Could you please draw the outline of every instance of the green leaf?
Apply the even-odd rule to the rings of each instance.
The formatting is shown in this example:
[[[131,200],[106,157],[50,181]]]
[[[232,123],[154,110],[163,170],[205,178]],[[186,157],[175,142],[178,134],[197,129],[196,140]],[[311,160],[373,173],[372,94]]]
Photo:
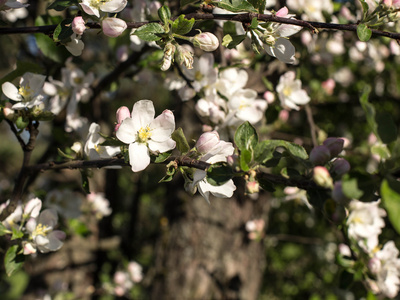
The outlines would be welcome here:
[[[170,162],[167,166],[167,170],[166,174],[159,182],[159,183],[164,182],[168,182],[172,180],[177,171],[176,163],[174,162]]]
[[[367,86],[365,86],[364,90],[360,98],[360,103],[366,115],[367,122],[369,125],[372,131],[377,135],[377,125],[375,121],[375,109],[373,105],[368,102],[368,99],[371,88],[368,84]]]
[[[223,31],[224,35],[235,35],[237,34],[236,27],[235,23],[230,21],[226,21],[223,25]]]
[[[265,164],[269,160],[275,157],[274,152],[277,147],[282,147],[288,152],[290,156],[303,160],[308,160],[308,155],[305,149],[301,146],[296,144],[281,140],[266,140],[268,141],[263,141],[258,144],[255,150],[255,161],[261,164]]]
[[[176,147],[182,154],[186,154],[190,149],[190,147],[184,134],[182,128],[178,128],[172,133],[171,137],[176,143]]]
[[[212,4],[220,8],[225,9],[232,12],[254,12],[254,13],[258,12],[253,6],[252,4],[245,0],[223,0],[216,2],[212,2]]]
[[[86,237],[91,233],[89,229],[85,223],[77,219],[70,219],[68,220],[69,224],[69,227],[74,233],[83,237]]]
[[[49,37],[43,34],[35,34],[36,41],[37,45],[43,54],[50,59],[60,64],[65,62],[66,60],[70,55],[70,53],[63,47],[57,46],[53,40]]]
[[[20,230],[13,227],[12,230],[12,235],[11,240],[21,239],[24,235],[24,233]]]
[[[145,41],[157,41],[161,39],[162,38],[158,35],[165,32],[164,27],[158,23],[149,23],[138,28],[133,34],[137,35],[139,38]]]
[[[194,18],[190,19],[191,20],[186,19],[184,15],[180,15],[172,24],[172,32],[180,35],[184,35],[190,32],[195,22],[195,20]]]
[[[266,0],[249,0],[249,3],[252,4],[253,7],[258,10],[259,13],[263,14],[265,9],[266,4]]]
[[[375,120],[377,124],[377,132],[383,143],[388,144],[396,140],[397,138],[397,127],[393,120],[392,115],[386,112],[381,112],[383,113],[377,113],[375,117]]]
[[[240,151],[245,150],[253,151],[256,147],[258,143],[258,137],[257,133],[255,129],[249,122],[244,122],[246,123],[241,124],[236,131],[235,134],[234,140],[236,145]]]
[[[70,155],[64,152],[59,148],[57,148],[57,151],[60,156],[68,159],[75,159],[76,157],[76,155]]]
[[[252,20],[250,25],[249,28],[254,29],[256,29],[258,27],[259,23],[259,22],[255,16]]]
[[[386,179],[382,182],[380,191],[383,203],[387,211],[389,219],[396,231],[400,234],[400,183],[394,180],[388,180]]]
[[[360,41],[366,42],[371,38],[372,34],[371,28],[370,30],[365,24],[362,23],[357,26],[357,34]]]
[[[172,152],[173,151],[167,151],[167,152],[156,154],[158,155],[152,155],[151,157],[151,161],[155,163],[161,163],[168,159],[171,156]]]
[[[171,12],[168,6],[164,5],[158,10],[158,15],[160,19],[164,24],[168,24],[171,17]]]
[[[240,153],[240,167],[242,171],[246,172],[250,170],[249,165],[252,159],[252,152],[248,151],[250,150],[243,149]]]
[[[214,164],[208,168],[207,173],[207,182],[211,184],[211,185],[218,186],[222,185],[228,181],[233,178],[234,175],[232,171],[232,168],[225,163],[223,161],[222,163],[218,163]]]
[[[72,27],[71,24],[73,21],[73,19],[66,19],[59,23],[55,30],[53,34],[53,39],[56,43],[57,42],[68,39],[73,33]]]
[[[246,35],[230,35],[228,34],[224,36],[222,43],[223,46],[229,48],[227,49],[232,49],[236,47],[238,45],[246,38]]]
[[[343,178],[342,181],[342,190],[345,196],[350,199],[359,199],[362,197],[363,193],[358,187],[358,182],[356,178]]]
[[[368,2],[367,4],[366,0],[360,0],[362,6],[363,12],[363,19],[365,19],[365,17],[366,17],[368,13],[369,7]]]
[[[56,0],[49,5],[47,9],[53,9],[57,11],[61,11],[71,6],[77,6],[78,4],[79,3],[75,0]]]
[[[10,233],[10,231],[3,225],[4,224],[0,222],[0,236],[3,236]]]
[[[7,276],[11,276],[14,272],[21,268],[24,262],[25,258],[26,257],[22,254],[17,254],[20,250],[19,245],[12,245],[7,251],[5,255],[4,262]]]

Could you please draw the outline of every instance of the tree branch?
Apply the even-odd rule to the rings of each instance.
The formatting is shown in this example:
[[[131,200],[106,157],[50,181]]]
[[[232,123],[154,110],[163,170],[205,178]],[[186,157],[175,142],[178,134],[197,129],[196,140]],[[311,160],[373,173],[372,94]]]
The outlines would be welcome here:
[[[189,19],[193,18],[196,20],[217,20],[234,21],[250,24],[253,18],[257,18],[260,21],[294,25],[309,29],[314,32],[317,32],[317,29],[348,31],[356,32],[358,24],[343,24],[329,23],[306,21],[295,19],[284,18],[273,15],[251,13],[237,14],[220,14],[198,13],[185,14],[185,18]],[[18,28],[0,28],[0,35],[11,34],[40,33],[51,35],[54,31],[57,25],[49,25],[45,26],[22,27]],[[375,29],[371,29],[373,35],[387,37],[393,39],[400,40],[400,33],[389,32]],[[128,22],[127,27],[131,29],[134,28],[138,28],[151,22]],[[100,24],[91,22],[86,24],[87,27],[91,29],[99,29],[101,28]]]

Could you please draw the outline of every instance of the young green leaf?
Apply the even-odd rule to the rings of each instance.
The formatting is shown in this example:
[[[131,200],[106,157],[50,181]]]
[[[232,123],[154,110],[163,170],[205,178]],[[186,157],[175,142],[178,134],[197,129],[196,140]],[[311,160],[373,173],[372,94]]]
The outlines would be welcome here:
[[[151,42],[152,41],[157,41],[161,39],[162,38],[158,35],[164,33],[165,31],[163,26],[157,23],[149,23],[138,28],[133,34],[137,35],[139,38],[145,41]]]
[[[21,268],[24,262],[25,258],[24,254],[19,254],[17,253],[21,250],[20,249],[19,245],[12,245],[7,251],[5,255],[4,262],[7,276],[11,276],[14,272]]]
[[[190,32],[195,22],[194,18],[190,19],[191,20],[186,19],[184,15],[181,15],[173,22],[172,27],[172,32],[180,35],[184,35]]]
[[[176,148],[183,154],[185,154],[190,151],[190,147],[184,134],[182,128],[178,128],[172,133],[171,137],[176,143]]]
[[[168,6],[164,5],[158,10],[158,15],[160,19],[164,24],[168,24],[169,20],[171,17],[171,12]]]
[[[382,182],[380,191],[383,202],[388,214],[389,219],[396,231],[400,234],[400,183],[393,180],[388,180],[386,179]]]
[[[207,182],[211,184],[211,185],[218,186],[222,185],[234,177],[233,176],[232,168],[222,161],[221,163],[217,163],[212,165],[207,171]]]
[[[220,8],[225,9],[232,12],[252,12],[256,13],[257,11],[253,6],[252,4],[245,0],[223,0],[216,2],[212,2],[212,4]]]
[[[234,140],[236,145],[239,149],[240,151],[245,150],[253,151],[256,147],[258,143],[258,137],[257,133],[255,129],[249,122],[246,122],[241,125],[238,128],[235,133],[235,135]]]
[[[372,34],[371,28],[370,30],[365,24],[362,23],[357,26],[357,35],[360,40],[361,41],[366,42],[371,38]]]

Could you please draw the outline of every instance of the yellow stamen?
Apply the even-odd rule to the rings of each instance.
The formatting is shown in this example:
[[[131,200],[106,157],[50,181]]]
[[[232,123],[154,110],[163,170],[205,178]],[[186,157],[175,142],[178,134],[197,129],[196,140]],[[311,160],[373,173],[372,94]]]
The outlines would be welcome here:
[[[292,91],[291,87],[287,86],[289,87],[285,87],[283,90],[284,97],[285,96],[287,97],[291,95]]]
[[[147,127],[142,127],[138,132],[138,141],[142,143],[146,143],[151,136],[152,135],[151,130],[149,126],[145,126]]]
[[[31,96],[32,91],[30,87],[31,86],[21,86],[18,91],[19,93],[25,100],[30,98]]]
[[[38,224],[35,229],[33,233],[31,234],[34,236],[41,235],[46,236],[48,231],[52,230],[51,229],[50,227],[42,224]]]

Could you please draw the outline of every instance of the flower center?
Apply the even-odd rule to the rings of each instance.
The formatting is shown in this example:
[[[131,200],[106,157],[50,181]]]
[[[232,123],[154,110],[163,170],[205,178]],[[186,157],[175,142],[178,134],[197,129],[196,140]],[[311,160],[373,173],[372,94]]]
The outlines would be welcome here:
[[[99,9],[99,7],[109,1],[110,0],[91,0],[90,2],[90,6],[95,8]]]
[[[27,101],[30,99],[32,92],[32,91],[29,85],[25,86],[21,86],[18,91],[21,96]]]
[[[292,88],[289,86],[288,86],[284,88],[283,91],[284,96],[288,97],[289,96],[292,94]]]
[[[101,147],[96,144],[95,146],[94,144],[94,149],[95,149],[97,153],[102,154],[104,152],[104,148]]]
[[[43,235],[41,236],[46,236],[49,231],[51,231],[51,227],[49,226],[44,225],[42,224],[38,224],[35,229],[33,233],[32,232],[32,236]]]
[[[142,127],[138,132],[138,142],[142,143],[146,143],[151,136],[152,135],[151,130],[149,126],[145,126],[147,127]]]

